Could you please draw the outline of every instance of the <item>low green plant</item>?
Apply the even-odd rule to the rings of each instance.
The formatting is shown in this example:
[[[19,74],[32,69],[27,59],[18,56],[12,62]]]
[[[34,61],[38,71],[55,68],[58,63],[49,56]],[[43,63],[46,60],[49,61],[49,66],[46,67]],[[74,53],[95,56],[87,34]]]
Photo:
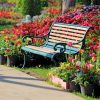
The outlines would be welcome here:
[[[52,68],[49,74],[50,76],[53,75],[54,75],[60,78],[64,81],[71,81],[73,79],[75,71],[74,67],[71,66],[70,63],[69,63],[63,62],[65,63],[60,63],[60,66],[55,68]]]

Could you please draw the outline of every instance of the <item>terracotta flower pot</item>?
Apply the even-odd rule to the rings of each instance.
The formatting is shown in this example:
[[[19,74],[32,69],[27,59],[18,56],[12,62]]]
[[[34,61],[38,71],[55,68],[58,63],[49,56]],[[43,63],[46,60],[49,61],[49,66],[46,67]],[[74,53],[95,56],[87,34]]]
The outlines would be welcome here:
[[[0,65],[2,65],[6,63],[6,57],[4,55],[0,55]]]

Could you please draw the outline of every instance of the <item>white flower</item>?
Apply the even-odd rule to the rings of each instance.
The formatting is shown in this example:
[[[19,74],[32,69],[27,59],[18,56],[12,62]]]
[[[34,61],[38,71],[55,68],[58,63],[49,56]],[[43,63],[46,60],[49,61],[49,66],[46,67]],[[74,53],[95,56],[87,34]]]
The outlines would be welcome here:
[[[80,60],[79,62],[78,60],[76,63],[76,66],[80,66],[81,64]]]

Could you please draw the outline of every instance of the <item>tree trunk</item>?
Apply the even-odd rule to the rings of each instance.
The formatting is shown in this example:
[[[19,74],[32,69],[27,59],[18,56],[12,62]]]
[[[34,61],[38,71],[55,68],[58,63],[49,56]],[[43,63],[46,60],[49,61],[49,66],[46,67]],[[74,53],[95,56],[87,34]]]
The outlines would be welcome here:
[[[62,14],[64,14],[67,10],[69,7],[75,6],[75,1],[77,0],[62,0]]]

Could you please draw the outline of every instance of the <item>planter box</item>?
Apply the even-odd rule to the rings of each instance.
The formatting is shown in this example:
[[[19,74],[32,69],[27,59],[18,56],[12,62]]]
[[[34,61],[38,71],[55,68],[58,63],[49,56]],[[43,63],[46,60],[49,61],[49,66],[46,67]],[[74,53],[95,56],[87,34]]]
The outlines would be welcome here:
[[[51,76],[50,80],[55,84],[56,84],[60,85],[63,89],[68,90],[69,90],[69,82],[65,82],[61,79],[56,76]]]

